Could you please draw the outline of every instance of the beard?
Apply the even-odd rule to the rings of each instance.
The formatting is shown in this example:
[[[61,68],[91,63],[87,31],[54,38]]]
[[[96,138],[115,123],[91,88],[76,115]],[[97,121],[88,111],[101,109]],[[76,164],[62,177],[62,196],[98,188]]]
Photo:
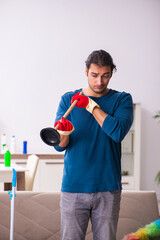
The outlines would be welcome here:
[[[101,95],[107,93],[107,90],[108,92],[107,86],[101,85],[95,85],[92,87],[89,82],[89,86],[92,91],[97,94]]]

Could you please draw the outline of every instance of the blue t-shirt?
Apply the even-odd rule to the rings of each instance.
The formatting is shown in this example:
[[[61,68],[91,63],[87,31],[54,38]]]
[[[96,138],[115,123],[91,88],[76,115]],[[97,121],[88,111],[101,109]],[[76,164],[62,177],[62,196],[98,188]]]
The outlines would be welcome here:
[[[80,193],[111,191],[122,189],[121,180],[121,142],[131,127],[133,120],[133,104],[131,95],[124,92],[120,92],[110,89],[108,93],[101,97],[91,97],[108,116],[104,119],[102,129],[91,113],[84,109],[76,107],[72,110],[67,119],[72,122],[75,129],[71,134],[69,144],[65,149],[58,146],[54,146],[57,151],[65,151],[64,160],[63,178],[61,191],[65,192]],[[61,99],[58,109],[55,121],[59,120],[69,108],[71,104],[71,99],[76,93],[81,91],[81,89],[64,94]]]

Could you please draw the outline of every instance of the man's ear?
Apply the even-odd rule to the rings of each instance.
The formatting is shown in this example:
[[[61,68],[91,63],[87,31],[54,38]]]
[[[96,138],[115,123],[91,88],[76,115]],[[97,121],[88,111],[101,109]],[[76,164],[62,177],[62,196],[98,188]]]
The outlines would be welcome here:
[[[86,66],[85,71],[85,75],[88,76],[88,68]]]

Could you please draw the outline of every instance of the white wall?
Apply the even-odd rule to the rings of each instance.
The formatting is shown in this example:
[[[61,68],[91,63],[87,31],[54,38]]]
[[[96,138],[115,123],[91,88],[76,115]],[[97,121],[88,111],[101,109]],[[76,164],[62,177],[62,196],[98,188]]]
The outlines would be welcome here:
[[[154,189],[159,190],[154,183],[154,178],[157,172],[160,168],[160,126],[152,117],[160,107],[160,73],[159,69],[160,61],[160,0],[154,0],[62,0],[0,0],[0,104],[0,134],[6,132],[8,139],[8,144],[11,136],[15,134],[17,143],[17,152],[22,152],[22,140],[28,140],[28,149],[29,153],[56,153],[53,149],[44,144],[39,137],[39,132],[43,127],[52,126],[60,97],[65,91],[87,86],[87,81],[84,75],[85,60],[92,51],[98,49],[103,49],[111,53],[118,69],[111,81],[109,87],[122,91],[123,90],[131,93],[135,102],[140,102],[142,106],[142,145],[141,149],[142,153],[141,188],[145,190],[150,190]]]

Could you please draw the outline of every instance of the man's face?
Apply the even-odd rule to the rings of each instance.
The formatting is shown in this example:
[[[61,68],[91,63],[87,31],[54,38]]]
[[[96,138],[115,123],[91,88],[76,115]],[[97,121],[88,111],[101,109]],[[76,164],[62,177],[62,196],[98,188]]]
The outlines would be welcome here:
[[[107,88],[109,81],[112,75],[111,71],[111,67],[109,66],[99,67],[99,66],[95,64],[91,64],[89,70],[86,68],[85,72],[87,77],[88,77],[89,90],[91,95],[94,96],[98,97],[102,96],[106,93],[108,89]]]

